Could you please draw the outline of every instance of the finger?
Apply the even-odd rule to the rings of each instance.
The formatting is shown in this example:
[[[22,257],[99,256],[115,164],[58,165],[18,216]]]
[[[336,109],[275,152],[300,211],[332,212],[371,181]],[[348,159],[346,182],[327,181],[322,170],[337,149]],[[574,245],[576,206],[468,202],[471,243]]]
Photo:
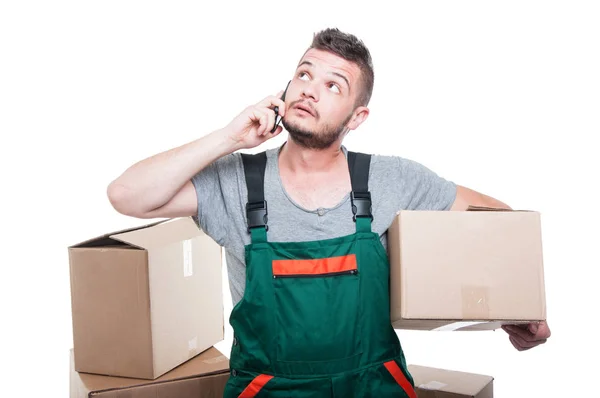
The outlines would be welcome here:
[[[551,332],[549,327],[546,321],[542,321],[537,324],[537,331],[536,336],[540,338],[548,338],[551,336]]]
[[[259,126],[257,130],[257,135],[260,136],[264,135],[267,130],[268,126],[268,117],[266,113],[263,113],[260,119],[259,120]]]
[[[282,132],[283,128],[280,124],[280,126],[278,126],[274,133],[273,132],[271,136],[274,137],[278,135],[278,134]]]
[[[277,96],[269,95],[262,100],[256,104],[259,107],[270,107],[275,99],[279,99],[278,98]]]
[[[284,101],[280,100],[278,100],[279,102],[278,108],[279,112],[279,114],[281,117],[285,116],[286,110],[286,105]]]
[[[513,346],[519,351],[525,351],[530,349],[534,347],[529,347],[521,345],[519,341],[518,341],[514,338],[511,337],[510,339]]]
[[[273,129],[275,122],[275,113],[272,111],[267,111],[265,113],[267,117],[267,125],[265,134]]]
[[[509,339],[511,343],[518,351],[523,351],[528,349],[523,347],[511,336],[510,335]]]
[[[524,339],[517,335],[511,335],[511,339],[518,344],[520,348],[526,349],[534,347],[540,344],[542,344],[546,342],[546,340],[545,339],[533,341],[529,341]]]
[[[256,133],[259,137],[261,135],[265,128],[266,122],[267,121],[265,113],[261,110],[255,107],[252,111],[251,115],[251,119],[253,123],[256,127]]]
[[[280,95],[278,96],[271,96],[267,97],[259,103],[257,105],[258,107],[272,109],[276,106],[279,108],[279,112],[282,116],[283,114],[285,106],[285,105],[284,101],[280,100]]]
[[[512,336],[509,336],[509,340],[511,343],[517,350],[521,350],[521,348],[517,342],[516,342]]]
[[[533,334],[533,335],[537,334],[538,330],[538,324],[535,322],[533,322],[529,324],[528,327],[529,332]]]
[[[517,336],[526,341],[534,341],[536,340],[536,336],[531,333],[526,329],[524,329],[518,326],[512,325],[506,325],[503,329],[512,335]]]

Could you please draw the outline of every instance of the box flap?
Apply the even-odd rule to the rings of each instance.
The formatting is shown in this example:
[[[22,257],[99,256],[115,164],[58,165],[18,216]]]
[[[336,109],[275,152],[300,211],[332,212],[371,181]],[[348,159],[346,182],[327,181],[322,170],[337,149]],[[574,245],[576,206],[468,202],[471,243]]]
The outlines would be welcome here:
[[[215,374],[163,382],[130,387],[123,389],[105,391],[97,393],[93,393],[90,397],[72,397],[75,398],[201,398],[223,398],[229,377],[228,373]]]
[[[86,248],[95,247],[116,246],[120,246],[127,245],[127,243],[122,241],[114,240],[110,235],[118,234],[141,229],[152,227],[161,223],[168,221],[167,219],[139,226],[116,231],[111,232],[92,238],[80,242],[73,245],[69,246],[69,248]]]
[[[510,209],[504,208],[500,208],[481,206],[469,205],[466,211],[513,211]]]
[[[466,211],[503,211],[508,212],[527,211],[531,211],[529,210],[521,210],[502,208],[491,207],[481,206],[469,205]]]
[[[138,228],[123,232],[111,235],[110,238],[122,242],[144,249],[149,249],[166,245],[175,242],[187,240],[205,234],[193,220],[191,217],[183,217],[170,219],[144,228]]]
[[[153,380],[149,380],[119,377],[113,377],[87,373],[79,373],[74,370],[74,352],[71,348],[71,372],[72,376],[71,383],[72,388],[76,385],[79,392],[84,391],[91,394],[96,394],[107,391],[124,389],[139,386],[162,383],[177,380],[227,373],[229,372],[229,361],[220,351],[212,347],[158,378]]]
[[[492,376],[464,372],[410,364],[408,369],[413,378],[415,383],[415,387],[425,390],[440,391],[449,392],[468,397],[475,397],[494,380]]]
[[[517,320],[498,320],[476,321],[438,320],[440,319],[399,319],[392,322],[393,327],[398,329],[423,330],[439,332],[450,331],[480,331],[495,330],[501,328],[502,325],[520,325],[527,324],[531,321]]]

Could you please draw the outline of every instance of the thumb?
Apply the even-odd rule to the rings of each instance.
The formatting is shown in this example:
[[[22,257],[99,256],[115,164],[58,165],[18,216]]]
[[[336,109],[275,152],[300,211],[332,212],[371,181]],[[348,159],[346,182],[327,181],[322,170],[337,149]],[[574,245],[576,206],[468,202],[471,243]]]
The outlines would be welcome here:
[[[538,331],[538,324],[536,323],[530,323],[528,328],[531,333],[535,335]]]
[[[275,132],[271,134],[271,137],[274,137],[281,133],[283,129],[282,125],[278,126]]]

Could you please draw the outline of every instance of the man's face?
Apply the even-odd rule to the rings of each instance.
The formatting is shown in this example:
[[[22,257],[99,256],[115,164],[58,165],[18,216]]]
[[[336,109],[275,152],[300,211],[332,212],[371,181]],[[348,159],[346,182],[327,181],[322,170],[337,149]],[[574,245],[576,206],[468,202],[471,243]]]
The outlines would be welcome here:
[[[329,52],[314,49],[310,49],[303,57],[288,88],[286,96],[286,112],[282,123],[294,141],[307,148],[316,149],[324,149],[329,147],[338,140],[347,129],[355,129],[366,117],[369,110],[365,107],[355,107],[355,103],[360,92],[361,86],[360,80],[361,72],[357,65]]]

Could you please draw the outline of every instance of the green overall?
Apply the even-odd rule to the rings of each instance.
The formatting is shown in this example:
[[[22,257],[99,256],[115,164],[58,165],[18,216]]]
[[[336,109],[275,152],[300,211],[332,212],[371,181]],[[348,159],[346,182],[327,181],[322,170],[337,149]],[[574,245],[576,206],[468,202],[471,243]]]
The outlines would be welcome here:
[[[234,338],[230,359],[231,372],[225,390],[224,397],[273,397],[277,398],[332,397],[416,397],[413,380],[407,369],[402,348],[390,321],[389,292],[389,259],[377,233],[371,231],[371,201],[368,185],[370,155],[347,152],[352,185],[351,206],[356,228],[355,234],[324,240],[304,242],[268,242],[267,203],[264,197],[264,175],[267,159],[264,152],[255,155],[242,154],[248,190],[247,217],[251,243],[245,247],[246,283],[244,297],[233,309],[230,320],[234,333]]]

